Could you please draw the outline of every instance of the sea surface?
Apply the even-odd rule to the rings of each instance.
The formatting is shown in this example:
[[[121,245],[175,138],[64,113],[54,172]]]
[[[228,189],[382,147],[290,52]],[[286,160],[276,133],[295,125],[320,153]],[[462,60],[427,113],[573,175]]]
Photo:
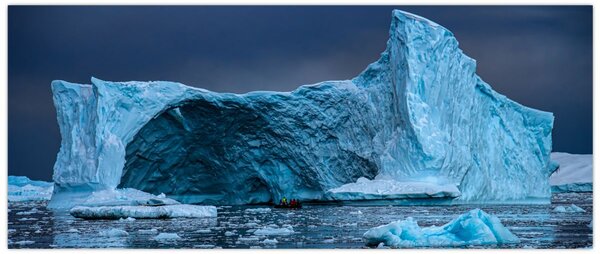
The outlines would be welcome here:
[[[307,204],[300,210],[272,209],[268,212],[252,212],[246,209],[265,208],[269,206],[219,206],[217,218],[192,219],[108,220],[84,220],[75,218],[64,212],[54,212],[46,208],[46,202],[9,203],[8,222],[8,248],[14,248],[367,248],[361,236],[370,228],[410,217],[416,219],[421,227],[434,225],[439,226],[474,208],[480,208],[486,212],[497,216],[508,229],[521,239],[521,243],[517,244],[474,246],[466,246],[462,248],[591,248],[593,240],[592,228],[589,226],[592,219],[593,202],[591,193],[564,193],[554,194],[550,205],[453,205],[427,206],[359,205]],[[283,231],[281,235],[262,236],[254,234],[255,230],[269,226],[293,229],[293,233]],[[553,207],[572,204],[585,209],[585,213],[561,213],[553,212]],[[160,233],[176,233],[180,239],[161,240],[154,238]],[[106,234],[109,229],[120,229],[121,234]]]

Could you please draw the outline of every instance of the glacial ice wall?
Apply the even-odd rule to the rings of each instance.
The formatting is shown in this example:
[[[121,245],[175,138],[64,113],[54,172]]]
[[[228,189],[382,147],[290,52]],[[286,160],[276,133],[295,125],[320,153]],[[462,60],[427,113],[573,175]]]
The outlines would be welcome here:
[[[548,199],[550,195],[548,180],[553,115],[523,106],[497,93],[475,74],[476,62],[464,54],[450,31],[426,19],[401,11],[393,11],[388,46],[379,59],[353,80],[323,82],[302,86],[291,92],[252,92],[245,94],[217,93],[172,82],[110,82],[93,78],[90,86],[54,80],[52,87],[63,142],[54,169],[55,197],[79,191],[131,187],[156,194],[163,193],[182,202],[241,204],[267,202],[285,196],[308,200],[322,200],[325,192],[364,177],[371,179],[389,179],[401,182],[424,182],[442,185],[455,184],[461,192],[459,199],[465,201],[508,201],[535,198]]]

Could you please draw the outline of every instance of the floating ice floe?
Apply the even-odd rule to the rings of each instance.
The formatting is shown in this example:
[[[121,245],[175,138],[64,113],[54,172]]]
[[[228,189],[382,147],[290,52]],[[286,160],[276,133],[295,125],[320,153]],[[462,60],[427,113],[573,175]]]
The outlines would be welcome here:
[[[154,240],[159,241],[174,241],[179,240],[182,238],[176,233],[161,233],[159,234],[153,238]]]
[[[20,241],[14,242],[14,244],[21,245],[29,245],[35,243],[35,241],[27,240],[23,240],[25,241]]]
[[[109,237],[124,237],[129,235],[129,233],[121,229],[111,228],[112,229],[104,230],[100,231],[100,236]]]
[[[255,231],[254,232],[255,235],[286,235],[293,234],[294,232],[293,227],[289,225],[285,225],[281,227],[278,227],[271,225],[270,226],[264,227]]]
[[[552,192],[593,192],[593,154],[573,154],[558,152],[553,152],[551,155],[551,160],[557,163],[558,168],[550,177],[550,183]]]
[[[216,217],[217,215],[216,207],[212,206],[202,206],[182,204],[178,205],[154,206],[102,206],[98,207],[76,206],[69,211],[71,215],[78,218],[89,219],[114,219],[127,218],[129,217],[137,219],[175,218],[182,217],[196,218],[201,217]]]
[[[561,213],[584,213],[585,211],[585,210],[573,204],[569,205],[571,206],[558,206],[553,209],[554,212]]]
[[[34,214],[40,212],[37,208],[33,207],[35,208],[30,209],[32,210],[27,211],[17,212],[16,215],[29,215]]]
[[[27,177],[23,176],[8,176],[8,201],[11,202],[41,201],[46,200],[50,200],[53,190],[54,186],[52,182],[37,181],[31,180]]]
[[[158,230],[154,228],[148,230],[146,229],[141,229],[137,231],[141,234],[157,234],[158,232]]]
[[[425,228],[421,228],[414,219],[410,217],[405,220],[396,221],[389,224],[369,229],[362,237],[368,246],[377,246],[383,243],[387,246],[392,247],[440,247],[493,244],[499,244],[518,243],[521,241],[505,227],[497,217],[486,213],[479,209],[474,209],[458,217],[445,225],[439,227],[433,226]]]
[[[430,182],[417,182],[419,181],[404,182],[388,179],[370,180],[361,176],[355,183],[346,184],[336,188],[330,189],[326,194],[326,198],[334,200],[368,200],[391,199],[429,198],[454,198],[459,197],[461,193],[455,184],[441,184]]]

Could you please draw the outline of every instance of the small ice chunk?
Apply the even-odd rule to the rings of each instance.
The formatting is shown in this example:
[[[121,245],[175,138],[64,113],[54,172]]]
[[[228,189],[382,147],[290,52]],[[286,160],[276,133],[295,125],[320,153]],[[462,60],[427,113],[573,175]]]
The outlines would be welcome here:
[[[174,241],[179,240],[182,238],[176,233],[161,233],[159,234],[153,238],[154,240],[159,241]]]
[[[81,232],[77,229],[73,228],[70,229],[65,232],[70,233],[79,233]]]
[[[199,233],[211,233],[211,230],[209,229],[199,229],[201,230],[197,230],[194,232]]]
[[[30,209],[32,210],[27,211],[17,212],[16,215],[29,215],[34,214],[39,212],[39,210],[38,209],[34,207],[35,208]]]
[[[264,240],[263,239],[262,243],[268,245],[274,245],[278,243],[277,239],[273,238],[275,239],[268,239],[268,238]]]
[[[137,231],[141,234],[154,234],[158,233],[158,230],[154,228],[147,230],[145,229],[141,229]]]
[[[15,242],[15,244],[20,245],[29,245],[35,243],[35,241],[27,240],[23,240],[25,241],[19,241]]]
[[[215,247],[215,245],[209,244],[202,244],[200,245],[195,245],[192,247],[197,248],[206,249],[210,249]]]
[[[238,240],[244,242],[251,242],[257,241],[261,240],[257,237],[250,236],[252,237],[239,237]]]
[[[112,228],[110,229],[101,231],[100,234],[101,236],[110,237],[124,237],[129,235],[130,234],[125,231],[120,229]]]
[[[585,211],[585,210],[573,204],[569,205],[571,206],[559,206],[555,207],[553,211],[559,213],[584,213]]]
[[[130,217],[126,217],[128,218],[120,218],[119,221],[124,221],[131,222],[136,220],[137,219]]]
[[[266,235],[264,236],[271,235],[286,235],[293,234],[294,232],[293,227],[289,225],[285,225],[281,227],[280,228],[272,225],[269,225],[269,226],[259,229],[254,232],[255,235]]]
[[[331,244],[335,242],[335,238],[329,238],[324,240],[321,242]]]
[[[226,231],[224,234],[224,235],[230,237],[228,236],[232,236],[236,235],[236,234],[230,231]]]

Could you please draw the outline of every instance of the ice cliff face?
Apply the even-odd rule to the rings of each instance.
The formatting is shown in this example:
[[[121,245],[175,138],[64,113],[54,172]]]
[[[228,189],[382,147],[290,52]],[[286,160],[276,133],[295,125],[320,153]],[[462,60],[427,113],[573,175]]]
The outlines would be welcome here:
[[[463,54],[450,31],[426,19],[401,11],[393,11],[388,46],[379,59],[353,80],[325,82],[302,86],[291,92],[253,92],[245,94],[216,93],[171,82],[110,82],[92,78],[92,85],[73,84],[63,81],[53,81],[52,86],[62,138],[62,145],[54,169],[55,197],[76,191],[131,187],[156,194],[163,193],[182,202],[223,203],[233,204],[267,202],[285,196],[307,200],[322,199],[326,191],[356,181],[359,177],[386,179],[402,182],[424,182],[442,185],[455,184],[461,192],[459,199],[466,201],[505,201],[550,197],[549,186],[552,114],[525,107],[495,92],[475,74],[475,61]]]

